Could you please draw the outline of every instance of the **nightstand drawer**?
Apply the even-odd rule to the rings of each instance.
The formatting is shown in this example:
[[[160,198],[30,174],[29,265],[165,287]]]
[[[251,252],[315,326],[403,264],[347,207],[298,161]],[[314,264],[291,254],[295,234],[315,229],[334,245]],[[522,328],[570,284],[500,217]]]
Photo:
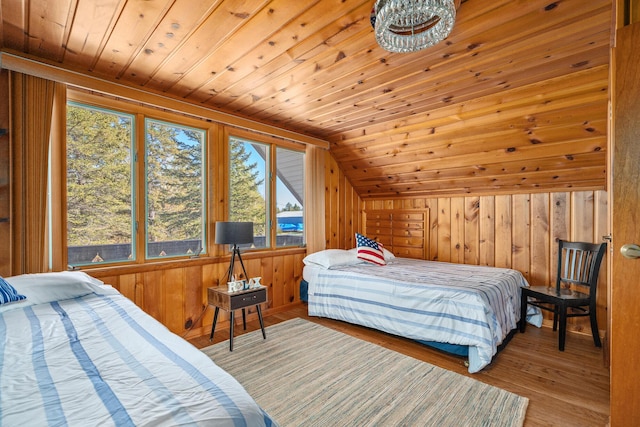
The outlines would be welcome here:
[[[266,288],[262,288],[252,292],[244,292],[240,294],[230,296],[230,309],[233,310],[255,305],[266,302]]]
[[[215,307],[214,317],[210,337],[211,341],[213,338],[218,317],[219,310],[223,309],[229,312],[230,319],[229,322],[230,340],[229,349],[233,350],[234,311],[238,309],[242,309],[243,326],[246,331],[246,314],[244,309],[247,307],[255,306],[263,335],[264,340],[266,337],[260,304],[267,302],[267,287],[263,286],[235,292],[230,292],[227,287],[219,286],[218,287],[208,287],[208,303]]]

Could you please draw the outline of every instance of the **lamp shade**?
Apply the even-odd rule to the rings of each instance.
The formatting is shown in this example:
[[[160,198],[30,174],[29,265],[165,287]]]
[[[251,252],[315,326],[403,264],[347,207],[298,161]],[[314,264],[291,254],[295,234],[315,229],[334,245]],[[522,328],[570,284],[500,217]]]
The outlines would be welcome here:
[[[253,222],[226,222],[221,221],[216,222],[215,235],[215,244],[244,244],[253,243],[254,239],[253,232]]]

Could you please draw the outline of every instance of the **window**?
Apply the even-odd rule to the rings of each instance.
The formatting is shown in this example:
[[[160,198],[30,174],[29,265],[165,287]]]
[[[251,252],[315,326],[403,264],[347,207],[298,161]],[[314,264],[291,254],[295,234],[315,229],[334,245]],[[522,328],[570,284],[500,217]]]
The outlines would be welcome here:
[[[304,152],[278,146],[273,143],[265,143],[235,136],[229,136],[229,221],[249,221],[254,223],[254,243],[252,247],[261,248],[300,246],[304,244],[304,222],[303,218],[304,196]]]
[[[206,254],[213,244],[206,231],[218,220],[247,221],[254,223],[254,243],[244,248],[273,249],[305,246],[304,205],[304,170],[305,146],[299,143],[235,128],[227,127],[188,116],[70,90],[66,116],[66,142],[52,148],[50,200],[50,263],[53,268],[99,266],[107,264],[127,264]],[[224,157],[225,170],[219,167],[223,162],[218,157]]]
[[[268,171],[269,157],[269,145],[261,143],[230,137],[229,148],[230,167],[229,172],[229,188],[230,198],[229,221],[254,222],[254,248],[265,248],[270,246],[270,242],[268,230],[268,208],[269,188],[265,178]]]
[[[70,102],[67,111],[67,263],[72,266],[144,260],[164,257],[187,256],[199,253],[205,249],[206,212],[205,187],[205,164],[206,130],[132,114]],[[143,141],[136,140],[136,126],[144,126]],[[145,154],[137,159],[136,152]],[[137,177],[142,177],[140,186]]]
[[[277,246],[300,246],[304,244],[304,218],[303,214],[304,198],[304,153],[284,148],[276,147],[276,218]]]
[[[134,188],[133,184],[134,116],[127,114],[82,105],[69,103],[67,110],[67,230],[68,265],[80,265],[99,262],[117,262],[135,258]]]
[[[205,131],[155,120],[147,119],[145,129],[146,148],[145,152],[146,206],[146,250],[147,258],[168,256],[192,255],[201,252],[204,246],[205,214],[205,207],[203,177],[203,151],[206,135]]]

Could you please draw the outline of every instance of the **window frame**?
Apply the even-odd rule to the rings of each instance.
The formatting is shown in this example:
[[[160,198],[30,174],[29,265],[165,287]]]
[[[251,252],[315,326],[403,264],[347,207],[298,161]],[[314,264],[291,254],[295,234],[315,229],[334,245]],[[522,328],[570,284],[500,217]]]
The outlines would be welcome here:
[[[298,151],[306,156],[306,144],[286,140],[273,136],[247,130],[225,126],[223,139],[224,143],[224,166],[225,174],[224,179],[225,199],[223,220],[228,220],[230,212],[230,141],[232,137],[269,146],[268,164],[266,165],[265,178],[267,182],[267,192],[268,196],[266,213],[268,234],[267,239],[269,244],[262,248],[243,248],[243,252],[275,251],[306,247],[307,233],[305,209],[303,205],[303,221],[305,222],[303,234],[303,241],[301,245],[277,246],[277,193],[276,184],[277,158],[276,154],[277,148],[283,148],[294,151]],[[308,178],[305,173],[305,184]],[[305,185],[304,192],[307,189]]]
[[[195,129],[203,132],[204,136],[201,149],[202,160],[201,171],[202,175],[201,180],[202,187],[200,195],[200,200],[203,212],[200,218],[200,222],[202,234],[202,244],[201,251],[198,255],[206,255],[208,252],[206,245],[208,233],[206,225],[207,223],[207,179],[209,162],[207,161],[208,143],[208,130],[199,126],[192,126],[167,120],[159,119],[149,115],[145,115],[143,124],[144,130],[144,155],[138,156],[138,160],[142,157],[144,162],[143,168],[144,170],[143,182],[144,192],[144,224],[143,229],[145,246],[144,247],[144,258],[148,261],[155,261],[170,258],[181,258],[195,256],[186,254],[172,257],[168,256],[151,256],[149,252],[149,206],[149,200],[148,183],[149,171],[147,131],[150,123],[166,125],[172,125],[178,128],[188,129]]]
[[[274,244],[276,249],[282,249],[300,247],[306,247],[307,226],[305,226],[307,217],[305,208],[306,202],[306,195],[307,187],[306,182],[307,176],[305,168],[306,162],[306,149],[303,151],[296,150],[280,145],[275,145],[274,150],[275,157],[274,164],[274,192],[273,196],[274,204],[274,226],[275,242]],[[277,238],[279,225],[278,222],[278,205],[279,197],[277,181],[279,169],[278,166],[278,151],[284,151],[296,152],[302,155],[302,162],[301,169],[303,181],[302,182],[302,197],[301,208],[303,228],[302,233],[302,240],[300,244],[294,244],[278,246]],[[284,231],[282,235],[286,235]]]
[[[129,167],[132,182],[129,187],[131,191],[130,199],[131,207],[130,228],[131,226],[131,254],[135,260],[139,254],[137,249],[138,245],[139,234],[136,229],[137,207],[136,201],[138,197],[138,186],[134,185],[136,181],[135,177],[137,172],[136,160],[137,130],[137,119],[136,114],[112,108],[79,102],[69,99],[64,106],[67,107],[72,104],[76,107],[99,111],[109,114],[115,114],[127,117],[131,120],[131,130],[129,146],[129,153],[131,160]],[[67,146],[67,134],[65,131],[64,148],[62,155],[65,160],[65,165],[61,172],[65,190],[63,194],[65,202],[64,222],[65,226],[65,256],[68,261],[68,207],[67,203],[68,197],[68,190],[67,161],[68,157]],[[74,268],[84,268],[90,265],[109,265],[126,263],[126,260],[122,260],[79,264],[71,267]],[[65,107],[65,129],[68,122],[68,111]]]
[[[48,246],[49,268],[54,271],[82,269],[89,270],[134,268],[126,271],[136,272],[145,266],[178,262],[193,262],[202,264],[223,259],[229,255],[229,247],[215,244],[214,222],[228,220],[229,180],[229,166],[228,135],[231,133],[240,138],[270,144],[273,152],[277,146],[302,152],[306,159],[308,142],[301,142],[271,133],[262,124],[251,122],[256,128],[249,129],[216,121],[213,112],[211,117],[154,106],[150,104],[68,86],[65,99],[60,99],[58,107],[60,113],[52,123],[50,162],[48,232],[45,237]],[[66,203],[67,197],[66,178],[66,107],[68,101],[134,115],[136,122],[135,150],[138,161],[144,150],[144,117],[198,128],[206,130],[205,167],[204,191],[205,205],[205,246],[199,260],[192,256],[152,258],[146,259],[146,242],[143,228],[146,203],[144,197],[137,197],[135,203],[136,221],[138,225],[135,250],[139,257],[133,261],[82,265],[74,268],[67,264],[67,228]],[[308,228],[306,223],[302,245],[276,247],[276,224],[272,220],[269,229],[272,245],[255,252],[283,252],[305,250]],[[144,194],[143,167],[135,166],[136,194]],[[276,196],[275,179],[270,179],[269,184],[272,197]],[[275,155],[271,154],[270,170],[276,171]],[[270,216],[275,219],[275,198],[270,206]],[[306,193],[309,183],[305,182]],[[307,214],[305,209],[304,216],[306,222]],[[310,178],[305,173],[305,181]]]
[[[49,263],[51,270],[82,269],[91,269],[163,262],[192,258],[194,255],[186,255],[148,258],[146,251],[146,182],[145,178],[146,136],[145,119],[200,129],[205,132],[203,152],[203,182],[202,196],[204,205],[203,226],[204,242],[201,256],[214,256],[216,252],[212,239],[212,225],[215,211],[212,207],[212,196],[218,177],[209,167],[215,164],[213,160],[220,155],[214,144],[220,133],[220,125],[203,118],[198,118],[117,99],[68,88],[64,108],[52,141],[50,164],[49,231],[48,235],[50,256]],[[133,116],[134,120],[133,151],[135,155],[133,169],[134,179],[132,208],[134,212],[133,221],[136,259],[116,262],[109,262],[72,266],[68,265],[67,229],[66,140],[66,106],[71,103]]]

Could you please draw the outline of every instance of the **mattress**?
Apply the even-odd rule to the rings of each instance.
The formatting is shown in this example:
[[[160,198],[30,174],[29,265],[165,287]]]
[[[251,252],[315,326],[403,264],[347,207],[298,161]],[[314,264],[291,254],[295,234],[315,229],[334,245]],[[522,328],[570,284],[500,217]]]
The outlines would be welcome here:
[[[469,373],[478,372],[489,364],[501,344],[505,341],[520,319],[520,288],[529,285],[521,273],[515,270],[491,267],[457,264],[395,257],[384,266],[362,263],[334,266],[327,268],[310,263],[304,266],[303,277],[308,283],[308,315],[332,318],[377,329],[382,331],[420,341],[434,342],[468,347]]]
[[[468,346],[450,344],[431,341],[415,340],[420,343],[454,355],[464,357],[468,357]],[[300,299],[304,302],[308,302],[308,288],[309,284],[306,280],[302,279],[300,282]]]
[[[26,300],[3,307],[0,316],[0,425],[141,426],[211,425],[222,426],[269,426],[275,424],[235,379],[196,348],[173,333],[115,290],[95,283],[85,283],[70,290],[63,284],[52,284],[46,297],[41,296],[46,277],[40,282],[37,274],[6,279],[27,296]],[[86,275],[81,280],[92,282]]]

